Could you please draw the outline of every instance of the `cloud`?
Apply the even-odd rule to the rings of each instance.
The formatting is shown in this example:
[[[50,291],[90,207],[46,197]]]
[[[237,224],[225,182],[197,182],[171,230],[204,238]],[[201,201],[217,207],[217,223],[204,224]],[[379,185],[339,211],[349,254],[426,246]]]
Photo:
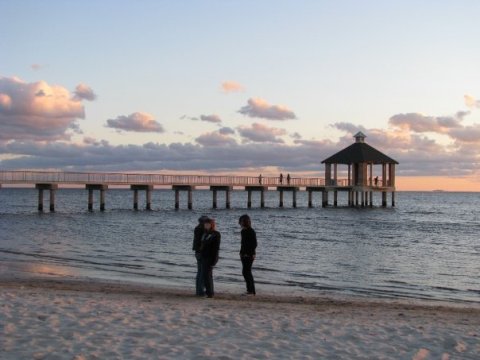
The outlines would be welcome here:
[[[475,97],[471,96],[472,95],[465,94],[464,97],[465,105],[471,109],[478,108],[480,108],[480,100],[476,100]]]
[[[278,136],[286,135],[287,134],[286,130],[278,128],[270,127],[257,123],[253,123],[250,127],[242,126],[237,128],[239,133],[242,137],[245,142],[263,142],[278,143],[282,143],[285,141]]]
[[[153,132],[162,133],[165,131],[162,125],[154,119],[153,115],[147,113],[141,112],[135,112],[127,116],[121,115],[114,119],[108,119],[106,127],[117,129],[121,131],[140,132]]]
[[[39,64],[35,63],[30,66],[32,70],[37,71],[38,71],[44,68],[46,66]]]
[[[299,140],[303,138],[302,137],[300,133],[296,132],[292,133],[294,134],[290,134],[290,137],[295,140]]]
[[[235,130],[229,127],[223,127],[219,129],[218,132],[223,135],[235,134]]]
[[[245,90],[243,86],[237,82],[233,81],[226,81],[221,84],[221,88],[224,93],[242,92],[243,91]]]
[[[82,84],[77,85],[74,92],[74,99],[79,100],[86,100],[91,101],[96,100],[97,96],[92,89],[92,88],[85,84],[81,83]]]
[[[476,143],[480,144],[480,124],[476,124],[471,126],[466,126],[459,129],[453,129],[449,134],[451,137],[460,142],[471,143]]]
[[[283,120],[296,119],[295,113],[286,107],[282,105],[272,105],[268,103],[263,99],[259,98],[250,98],[247,105],[242,107],[238,112],[246,116],[257,118],[262,118],[272,120]]]
[[[236,140],[233,138],[219,131],[209,132],[201,135],[195,139],[198,144],[208,147],[216,147],[225,146],[236,145]]]
[[[215,114],[211,114],[213,115],[200,115],[200,120],[202,121],[214,123],[220,123],[222,122],[221,118],[217,115]]]
[[[432,116],[428,116],[418,113],[412,113],[396,114],[389,119],[389,123],[392,125],[408,129],[414,132],[421,133],[428,132],[447,133],[450,129],[462,127],[461,122],[466,113],[458,112],[456,117],[442,116],[438,117]],[[462,116],[459,119],[458,115]]]
[[[71,128],[78,128],[77,120],[85,117],[84,107],[81,101],[74,100],[71,93],[64,87],[57,85],[51,85],[44,81],[29,83],[15,77],[0,77],[0,141],[17,140],[34,140],[43,141],[68,140],[71,136]]]

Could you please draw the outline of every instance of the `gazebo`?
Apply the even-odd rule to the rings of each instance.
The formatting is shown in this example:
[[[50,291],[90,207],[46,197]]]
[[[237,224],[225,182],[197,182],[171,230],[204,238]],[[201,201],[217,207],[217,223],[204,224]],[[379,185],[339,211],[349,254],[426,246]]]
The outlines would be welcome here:
[[[387,193],[391,193],[391,201],[392,207],[395,206],[395,166],[398,162],[369,145],[365,141],[366,135],[359,131],[354,137],[356,142],[321,162],[325,165],[325,181],[326,201],[328,206],[328,191],[334,191],[334,206],[337,206],[337,191],[348,191],[348,206],[373,206],[373,192],[382,192],[382,206],[387,207]],[[338,181],[338,165],[347,165],[347,180]],[[374,171],[381,165],[381,170]]]

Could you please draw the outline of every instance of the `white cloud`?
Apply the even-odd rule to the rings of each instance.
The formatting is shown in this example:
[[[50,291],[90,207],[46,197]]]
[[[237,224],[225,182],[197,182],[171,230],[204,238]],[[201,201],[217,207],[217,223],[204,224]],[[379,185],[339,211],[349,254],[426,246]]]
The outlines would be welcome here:
[[[281,105],[272,105],[268,103],[263,99],[259,98],[250,98],[247,105],[242,107],[238,112],[246,116],[257,118],[262,118],[270,120],[283,120],[296,119],[296,116],[294,112],[285,106]]]
[[[140,132],[153,132],[162,133],[165,131],[162,125],[154,119],[153,115],[143,112],[136,112],[127,116],[121,115],[114,119],[108,119],[106,127],[117,129],[121,131]]]

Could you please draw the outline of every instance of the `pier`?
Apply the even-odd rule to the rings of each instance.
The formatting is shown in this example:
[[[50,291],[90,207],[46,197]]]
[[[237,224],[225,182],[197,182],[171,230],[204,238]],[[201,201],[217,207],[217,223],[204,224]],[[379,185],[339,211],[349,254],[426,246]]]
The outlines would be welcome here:
[[[0,171],[0,192],[3,185],[34,185],[38,192],[38,211],[44,211],[44,191],[49,190],[49,210],[55,212],[55,193],[62,187],[82,186],[88,191],[87,210],[94,211],[94,191],[99,191],[99,209],[103,212],[106,208],[106,191],[113,186],[128,186],[133,192],[133,210],[139,210],[139,191],[145,191],[145,210],[152,210],[152,192],[157,188],[171,188],[174,192],[175,209],[180,209],[180,191],[187,192],[187,209],[193,209],[193,194],[196,189],[202,188],[209,189],[212,194],[212,208],[218,208],[217,196],[218,192],[225,192],[225,208],[229,209],[231,205],[230,199],[232,190],[242,190],[247,192],[246,208],[252,208],[252,195],[258,192],[260,196],[260,208],[265,208],[265,192],[270,191],[277,191],[279,195],[278,207],[284,208],[284,192],[292,192],[292,207],[297,208],[297,192],[305,190],[308,194],[308,208],[314,207],[313,194],[321,192],[321,205],[325,208],[330,206],[330,194],[333,194],[333,208],[338,206],[338,192],[347,192],[347,207],[373,207],[374,192],[381,194],[381,205],[386,208],[389,192],[391,196],[391,207],[395,206],[395,167],[398,162],[369,145],[365,141],[366,135],[360,132],[354,136],[355,140],[353,144],[322,161],[325,166],[325,177],[291,177],[289,173],[285,179],[283,175],[275,176],[201,175],[180,175],[136,173],[104,173],[37,171]],[[342,171],[339,167],[343,165],[347,167]],[[339,177],[340,173],[345,174],[346,178]]]
[[[193,209],[193,193],[198,189],[209,189],[212,194],[212,208],[218,208],[217,192],[225,192],[225,208],[229,209],[231,205],[230,200],[232,190],[244,190],[247,194],[246,207],[251,208],[253,204],[253,195],[258,194],[260,199],[259,204],[260,209],[265,207],[265,192],[270,191],[277,191],[279,195],[278,207],[284,207],[284,192],[292,192],[292,208],[297,207],[296,194],[300,191],[308,191],[308,207],[314,207],[313,196],[315,192],[322,192],[322,207],[329,207],[329,192],[334,194],[333,206],[338,206],[336,192],[343,191],[355,194],[370,192],[370,204],[372,204],[372,192],[384,193],[386,191],[393,191],[393,187],[384,187],[380,181],[376,186],[363,187],[350,184],[349,179],[337,179],[330,185],[326,185],[325,178],[291,178],[288,184],[281,184],[279,177],[262,177],[260,185],[258,177],[240,176],[174,175],[154,174],[106,173],[61,172],[25,171],[0,171],[0,191],[2,191],[1,185],[33,185],[38,191],[38,211],[44,211],[44,192],[49,190],[49,211],[55,211],[55,204],[56,194],[64,188],[79,187],[84,187],[87,193],[87,210],[94,211],[94,193],[98,193],[99,202],[98,209],[103,212],[106,208],[106,194],[109,188],[116,186],[124,186],[131,189],[133,193],[133,200],[132,209],[139,210],[139,192],[145,192],[145,210],[152,210],[152,193],[157,188],[171,188],[174,193],[174,204],[176,209],[180,209],[180,191],[187,191],[187,209]],[[349,201],[346,205],[353,206],[364,204],[366,198],[362,197],[362,202]]]

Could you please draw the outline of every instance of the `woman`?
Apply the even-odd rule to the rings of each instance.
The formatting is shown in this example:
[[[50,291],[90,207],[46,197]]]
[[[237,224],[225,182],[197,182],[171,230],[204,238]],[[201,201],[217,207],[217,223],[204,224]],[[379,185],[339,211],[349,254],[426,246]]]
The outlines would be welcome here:
[[[219,251],[221,238],[221,234],[216,229],[215,219],[210,218],[204,221],[205,234],[202,241],[201,248],[201,260],[202,272],[204,279],[205,292],[208,298],[212,298],[214,296],[213,273],[213,267],[217,264],[219,256]]]
[[[208,218],[207,216],[201,216],[198,220],[198,224],[194,230],[194,237],[192,249],[195,253],[195,255],[197,262],[196,288],[196,296],[204,296],[205,294],[204,278],[202,273],[201,262],[201,252],[200,254],[202,240],[205,232],[204,223]]]
[[[247,215],[242,215],[239,219],[239,224],[242,228],[241,233],[241,241],[240,256],[242,264],[242,273],[244,277],[246,284],[247,291],[246,295],[256,295],[254,279],[252,273],[252,266],[255,259],[256,253],[257,241],[256,234],[254,230],[251,226],[251,218]]]

